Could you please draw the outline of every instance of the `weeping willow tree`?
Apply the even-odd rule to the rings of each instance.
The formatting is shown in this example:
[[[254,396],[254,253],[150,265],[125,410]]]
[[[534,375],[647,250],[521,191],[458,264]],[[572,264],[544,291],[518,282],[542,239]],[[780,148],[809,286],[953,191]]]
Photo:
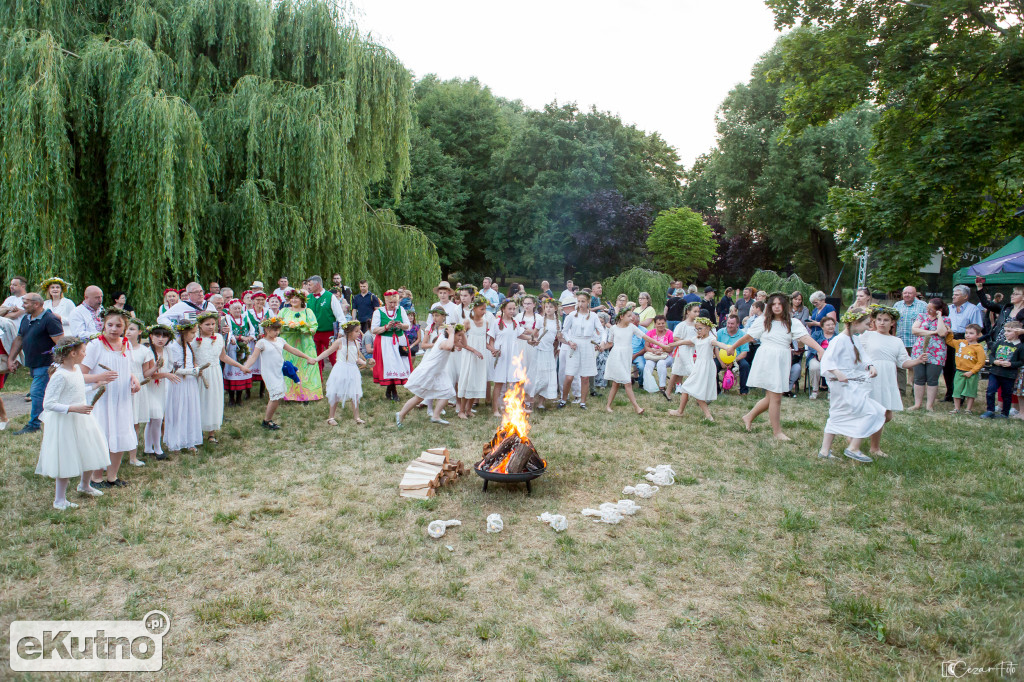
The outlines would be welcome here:
[[[322,0],[48,0],[11,0],[0,5],[0,213],[2,258],[8,274],[23,274],[36,281],[57,273],[81,287],[90,282],[127,290],[135,301],[155,303],[163,287],[195,277],[233,282],[339,272],[349,282],[365,277],[382,286],[404,284],[422,292],[441,278],[436,248],[418,229],[399,225],[389,211],[372,212],[366,202],[367,187],[388,182],[396,203],[409,178],[411,76],[392,53],[366,39],[335,4]]]

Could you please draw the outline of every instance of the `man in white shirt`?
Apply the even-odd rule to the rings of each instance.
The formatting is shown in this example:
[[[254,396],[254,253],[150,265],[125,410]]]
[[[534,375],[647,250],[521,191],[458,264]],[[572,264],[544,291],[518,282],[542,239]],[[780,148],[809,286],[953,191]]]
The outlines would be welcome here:
[[[278,281],[278,288],[272,292],[284,301],[284,294],[291,289],[288,278],[282,276]]]
[[[98,286],[90,285],[84,290],[82,303],[76,307],[64,324],[66,333],[75,336],[82,337],[94,335],[101,329],[101,323],[99,317],[100,310],[102,306],[103,292]]]
[[[572,280],[568,280],[566,283],[566,288],[561,293],[559,297],[559,303],[563,308],[567,305],[573,305],[576,301],[576,294],[574,290],[574,284]]]
[[[461,305],[451,300],[452,292],[449,282],[445,281],[441,281],[438,286],[433,289],[434,293],[438,296],[438,303],[431,307],[439,306],[445,309],[447,316],[446,322],[449,324],[462,324]]]
[[[187,285],[185,293],[181,301],[173,306],[158,318],[158,322],[172,327],[184,319],[194,320],[199,313],[212,308],[211,304],[204,299],[202,286],[197,282],[192,282]]]
[[[9,287],[10,291],[10,296],[5,299],[0,307],[0,315],[13,321],[19,320],[25,313],[23,302],[23,298],[27,290],[27,281],[24,277],[16,276],[11,279]]]
[[[585,399],[589,391],[589,379],[597,375],[596,356],[596,345],[600,340],[603,328],[597,313],[590,310],[590,295],[582,292],[576,296],[577,306],[576,311],[566,316],[562,326],[561,339],[570,347],[561,397],[557,405],[559,409],[565,407],[574,378],[579,376],[581,381],[580,389],[581,393],[580,409],[586,409]]]

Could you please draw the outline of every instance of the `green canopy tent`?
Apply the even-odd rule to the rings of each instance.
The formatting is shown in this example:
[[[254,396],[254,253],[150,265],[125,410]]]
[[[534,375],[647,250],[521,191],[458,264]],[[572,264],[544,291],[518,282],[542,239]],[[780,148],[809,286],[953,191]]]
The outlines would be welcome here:
[[[996,260],[1015,253],[1024,251],[1024,236],[1018,235],[1001,248],[975,265],[962,268],[956,272],[953,278],[953,284],[973,284],[976,275],[970,272],[971,268],[986,262]],[[986,285],[1009,285],[1024,284],[1024,272],[1001,272],[985,276]]]

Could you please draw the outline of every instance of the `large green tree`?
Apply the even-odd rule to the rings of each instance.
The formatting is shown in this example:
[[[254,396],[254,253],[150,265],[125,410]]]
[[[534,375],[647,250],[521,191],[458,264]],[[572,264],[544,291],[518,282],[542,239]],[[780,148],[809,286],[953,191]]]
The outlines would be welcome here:
[[[708,266],[715,258],[718,246],[712,230],[700,215],[688,208],[683,207],[665,210],[659,213],[652,226],[647,241],[647,248],[654,262],[662,271],[670,273],[677,279],[688,280]]]
[[[527,111],[515,121],[510,144],[494,156],[493,171],[495,186],[489,197],[489,220],[484,230],[487,241],[486,255],[501,273],[536,275],[560,272],[569,275],[579,267],[573,257],[573,234],[579,230],[580,206],[599,190],[616,190],[629,205],[646,205],[657,211],[678,203],[680,166],[675,151],[656,134],[648,134],[624,123],[614,115],[594,109],[583,113],[573,104],[549,104],[541,111]]]
[[[1024,201],[1024,115],[1024,41],[1021,22],[1024,4],[1018,0],[837,0],[767,0],[779,27],[804,26],[784,39],[783,59],[773,74],[786,85],[786,127],[792,135],[826,123],[871,101],[883,112],[873,130],[876,142],[870,153],[875,166],[870,184],[860,188],[837,188],[832,191],[829,225],[851,251],[868,246],[881,262],[882,284],[897,284],[912,278],[939,246],[954,254],[970,243],[984,242],[1021,228],[1021,219],[1014,217]]]
[[[350,281],[366,275],[383,284],[398,281],[423,290],[440,274],[435,248],[421,232],[400,226],[392,213],[367,210],[367,188],[388,178],[394,201],[409,178],[410,75],[392,53],[364,39],[333,3],[259,0],[16,0],[0,4],[0,215],[4,269],[36,278],[59,273],[77,284],[100,283],[131,290],[134,300],[156,302],[164,285],[200,275],[241,283],[255,277],[339,271]]]
[[[859,106],[821,125],[793,135],[788,131],[783,85],[770,77],[782,65],[787,42],[783,40],[757,63],[748,83],[739,85],[730,92],[720,108],[718,124],[719,146],[713,157],[714,177],[727,228],[742,225],[765,237],[775,252],[784,258],[784,262],[798,266],[802,258],[813,264],[813,271],[805,274],[824,284],[835,282],[842,268],[841,255],[834,233],[823,226],[822,220],[828,211],[828,192],[833,187],[860,188],[867,182],[871,169],[868,153],[872,140],[870,130],[878,115],[867,105]]]

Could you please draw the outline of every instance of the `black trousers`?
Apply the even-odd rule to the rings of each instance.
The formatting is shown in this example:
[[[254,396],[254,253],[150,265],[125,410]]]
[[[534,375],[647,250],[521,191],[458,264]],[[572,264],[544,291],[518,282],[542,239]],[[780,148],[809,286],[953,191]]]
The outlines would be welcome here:
[[[946,387],[944,402],[952,402],[953,398],[954,377],[956,372],[955,357],[952,347],[947,346],[946,360],[943,369],[943,377]],[[954,333],[954,339],[963,339],[965,335],[962,333]]]
[[[1010,411],[1013,392],[1015,382],[1015,378],[1011,377],[1003,377],[990,373],[986,393],[986,398],[987,410],[990,412],[995,412],[995,405],[997,393],[1001,390],[1002,396],[1002,414],[1008,416]]]

